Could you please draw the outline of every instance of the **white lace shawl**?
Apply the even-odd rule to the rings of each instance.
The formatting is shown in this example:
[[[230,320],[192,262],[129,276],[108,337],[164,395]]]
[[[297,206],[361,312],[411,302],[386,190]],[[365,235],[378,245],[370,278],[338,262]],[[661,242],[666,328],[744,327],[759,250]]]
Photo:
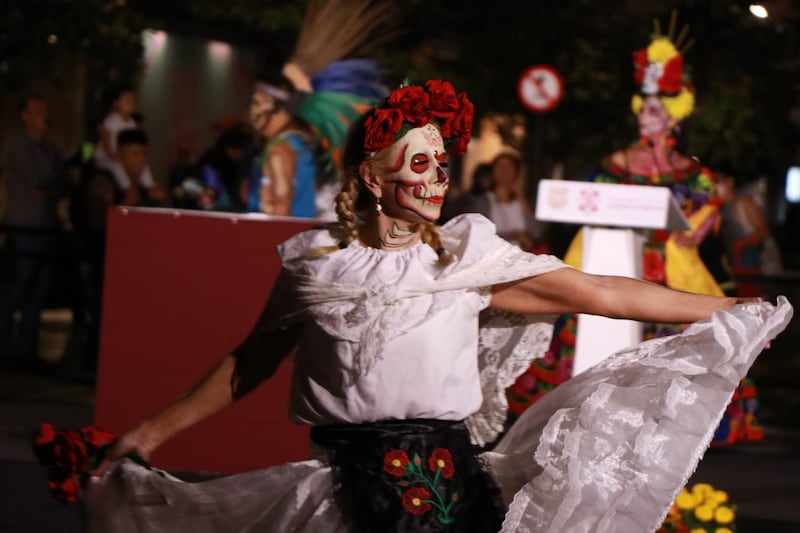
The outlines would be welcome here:
[[[381,357],[383,344],[389,339],[402,335],[445,307],[454,305],[463,291],[480,291],[484,308],[488,306],[491,287],[497,284],[532,277],[565,267],[563,263],[553,256],[529,254],[497,237],[492,223],[480,215],[470,214],[457,217],[441,228],[444,247],[455,256],[455,261],[444,268],[438,266],[436,253],[424,244],[397,252],[386,252],[367,248],[355,242],[343,249],[324,255],[308,254],[311,249],[337,245],[329,227],[303,232],[280,246],[279,250],[287,275],[279,279],[279,285],[291,283],[297,300],[291,304],[274,306],[284,310],[279,320],[285,323],[304,317],[313,321],[333,337],[357,343],[361,346],[354,357],[350,371],[354,377],[366,374]],[[481,408],[467,420],[475,443],[484,444],[493,440],[502,431],[507,412],[505,390],[528,365],[548,348],[555,316],[528,316],[487,309],[481,315],[478,354],[483,403]],[[389,267],[405,274],[419,268],[428,275],[404,277],[415,279],[401,283],[376,282]],[[344,272],[350,277],[347,283],[339,282]],[[276,286],[278,293],[290,294],[284,287]],[[425,305],[403,305],[414,299]],[[354,275],[354,270],[364,271],[364,276]]]

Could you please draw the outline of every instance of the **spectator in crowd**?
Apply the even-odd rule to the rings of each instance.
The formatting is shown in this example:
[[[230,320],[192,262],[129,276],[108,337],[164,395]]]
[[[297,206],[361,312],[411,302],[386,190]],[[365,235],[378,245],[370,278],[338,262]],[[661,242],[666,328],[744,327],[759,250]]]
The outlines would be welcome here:
[[[143,116],[136,112],[137,100],[136,92],[130,87],[123,86],[116,89],[112,94],[112,108],[98,128],[99,138],[99,143],[94,155],[94,162],[97,169],[110,171],[120,185],[126,184],[126,178],[119,164],[119,155],[118,136],[122,131],[130,129],[140,129],[143,121]],[[140,181],[144,187],[149,189],[156,186],[149,166],[145,164],[140,177]],[[154,193],[159,189],[153,189]]]
[[[517,155],[508,152],[504,152],[496,156],[491,164],[491,188],[482,194],[476,195],[475,210],[488,218],[495,224],[499,236],[517,245],[524,250],[539,253],[547,252],[540,242],[541,234],[541,229],[534,219],[532,210],[523,193],[523,187],[521,175],[521,161]]]
[[[193,197],[197,208],[240,212],[245,210],[247,200],[246,185],[249,175],[247,155],[251,150],[251,134],[239,124],[222,132],[213,146],[201,158],[195,181],[197,191],[193,196],[186,186],[192,184],[182,184],[186,197]]]
[[[8,206],[4,222],[12,227],[7,240],[11,253],[10,270],[7,286],[0,293],[0,352],[12,352],[12,317],[17,308],[21,310],[18,355],[26,366],[38,364],[38,341],[40,325],[40,316],[55,269],[54,264],[59,252],[60,238],[56,233],[60,228],[56,201],[68,193],[70,183],[62,157],[58,150],[46,137],[48,126],[48,105],[42,97],[30,94],[21,102],[19,110],[24,128],[11,139],[4,154],[3,171],[8,190]]]
[[[747,277],[756,277],[762,275],[761,266],[762,247],[770,234],[768,226],[761,210],[750,196],[739,193],[737,173],[723,164],[715,174],[717,192],[722,203],[718,226],[718,233],[724,244],[726,258],[736,284],[736,293],[740,296],[760,296],[760,289],[757,283]]]

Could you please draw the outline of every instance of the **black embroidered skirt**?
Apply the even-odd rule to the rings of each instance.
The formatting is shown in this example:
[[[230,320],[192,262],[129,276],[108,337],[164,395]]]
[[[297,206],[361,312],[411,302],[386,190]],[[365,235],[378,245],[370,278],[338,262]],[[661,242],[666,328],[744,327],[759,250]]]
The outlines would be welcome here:
[[[337,483],[335,496],[345,522],[352,533],[401,532],[451,532],[490,533],[499,531],[505,511],[497,487],[478,461],[475,448],[471,445],[468,430],[462,422],[434,420],[402,420],[360,424],[325,425],[312,428],[311,437],[316,444],[327,450]]]

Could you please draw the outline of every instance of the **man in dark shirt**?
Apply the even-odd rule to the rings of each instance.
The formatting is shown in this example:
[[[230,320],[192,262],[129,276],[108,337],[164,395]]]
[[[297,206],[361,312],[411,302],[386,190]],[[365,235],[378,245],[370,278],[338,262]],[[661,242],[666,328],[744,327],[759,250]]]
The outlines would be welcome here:
[[[14,310],[21,309],[18,351],[26,364],[37,363],[40,315],[54,271],[54,264],[59,242],[55,231],[60,228],[56,201],[68,192],[69,182],[62,157],[56,147],[45,138],[48,126],[48,111],[46,102],[40,97],[31,95],[22,101],[19,109],[24,128],[9,141],[4,155],[2,173],[8,188],[8,200],[4,223],[11,229],[7,234],[7,246],[11,253],[9,264],[10,272],[6,286],[0,288],[0,352],[12,353],[11,323]]]

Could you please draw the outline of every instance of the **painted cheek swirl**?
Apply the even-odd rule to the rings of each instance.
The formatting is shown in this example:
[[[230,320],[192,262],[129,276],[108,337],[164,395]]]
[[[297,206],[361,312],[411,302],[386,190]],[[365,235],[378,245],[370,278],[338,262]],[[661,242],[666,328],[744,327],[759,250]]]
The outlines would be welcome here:
[[[414,213],[422,219],[430,221],[436,220],[439,216],[444,199],[444,195],[448,187],[448,176],[442,167],[444,160],[435,152],[435,170],[431,168],[431,159],[428,154],[419,153],[412,156],[409,165],[412,172],[419,175],[419,179],[405,180],[398,180],[395,192],[395,198],[398,205]],[[431,169],[435,172],[435,178],[431,181]],[[427,174],[429,179],[425,179]]]

